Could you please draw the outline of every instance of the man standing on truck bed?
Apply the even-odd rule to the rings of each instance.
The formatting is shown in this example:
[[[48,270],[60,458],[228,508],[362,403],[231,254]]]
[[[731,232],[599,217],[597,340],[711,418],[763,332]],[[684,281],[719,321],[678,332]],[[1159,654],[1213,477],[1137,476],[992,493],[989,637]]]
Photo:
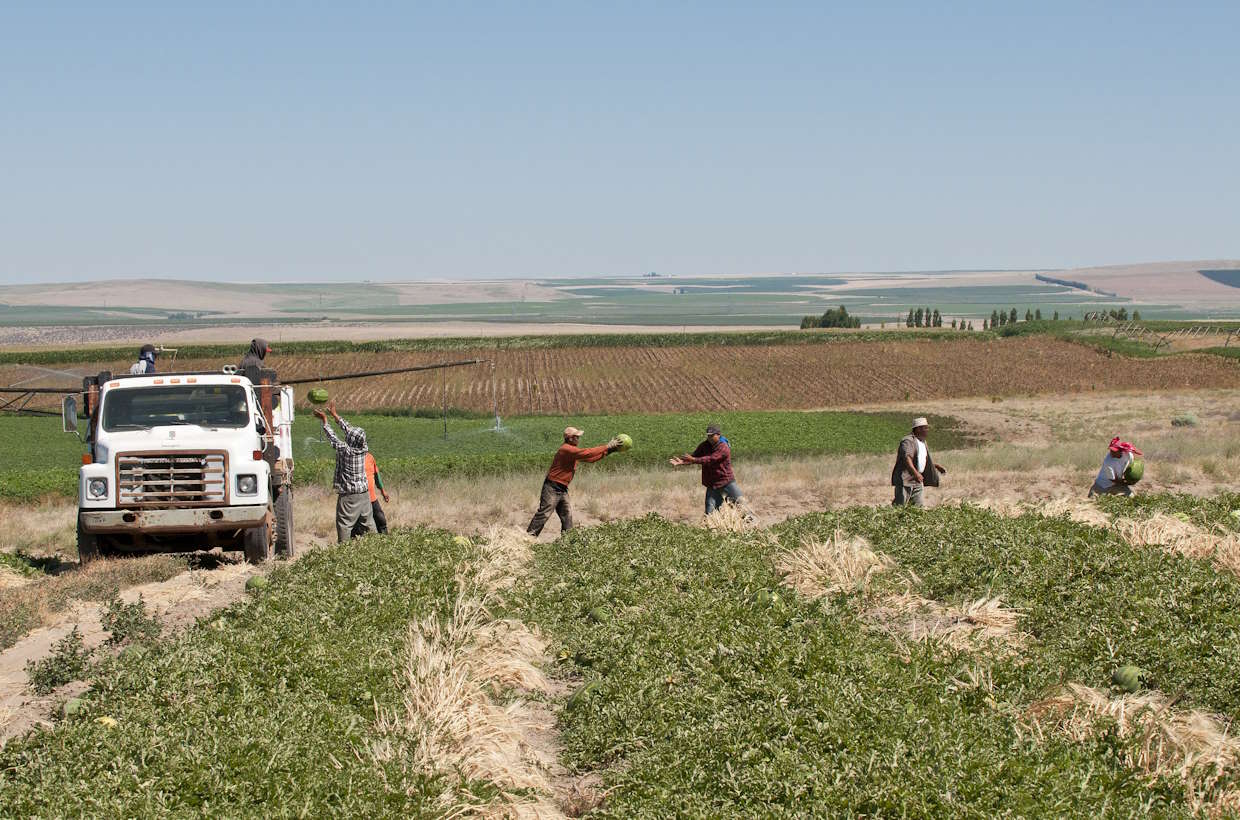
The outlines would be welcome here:
[[[129,371],[131,375],[147,375],[156,373],[155,361],[157,354],[155,346],[148,343],[141,347],[138,359],[131,367]]]
[[[354,525],[359,524],[372,533],[376,531],[369,494],[369,486],[365,468],[365,458],[368,451],[365,432],[361,428],[348,424],[336,411],[334,402],[327,404],[327,411],[339,426],[345,438],[342,442],[332,431],[322,410],[316,409],[312,412],[322,423],[325,434],[336,452],[336,459],[333,488],[338,495],[335,520],[338,542],[343,542],[351,538]]]
[[[577,461],[597,462],[620,447],[620,441],[614,438],[606,444],[591,448],[581,448],[577,446],[584,431],[570,426],[563,433],[564,443],[556,452],[542,487],[539,506],[528,526],[527,534],[538,537],[553,509],[561,521],[562,534],[573,527],[567,488],[574,477]]]
[[[237,368],[238,374],[243,375],[249,366],[253,366],[261,368],[265,366],[265,356],[272,351],[266,339],[256,338],[252,340],[250,348],[242,358]]]

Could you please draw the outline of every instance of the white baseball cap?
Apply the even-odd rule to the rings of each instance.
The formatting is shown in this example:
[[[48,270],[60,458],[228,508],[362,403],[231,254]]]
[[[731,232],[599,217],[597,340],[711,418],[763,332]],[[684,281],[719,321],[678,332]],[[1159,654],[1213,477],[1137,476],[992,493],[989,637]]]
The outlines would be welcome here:
[[[580,436],[584,434],[584,431],[574,427],[570,426],[565,428],[563,436],[566,438],[576,436]]]

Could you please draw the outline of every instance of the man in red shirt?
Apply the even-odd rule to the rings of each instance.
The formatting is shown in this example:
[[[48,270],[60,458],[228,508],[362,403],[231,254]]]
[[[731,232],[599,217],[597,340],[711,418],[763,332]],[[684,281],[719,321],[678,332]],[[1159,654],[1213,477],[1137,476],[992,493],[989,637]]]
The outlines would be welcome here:
[[[563,534],[572,528],[572,519],[568,496],[568,487],[572,480],[577,462],[596,462],[618,449],[620,442],[614,438],[606,444],[591,448],[581,448],[577,446],[584,431],[570,426],[563,431],[564,443],[556,452],[542,487],[539,506],[527,529],[529,535],[537,537],[541,532],[552,511],[556,512],[560,520]]]
[[[701,465],[701,482],[706,489],[705,512],[708,516],[725,502],[740,504],[744,501],[742,492],[736,482],[731,463],[731,452],[729,443],[722,436],[722,431],[718,424],[711,423],[706,429],[707,437],[692,453],[671,458],[670,463],[674,466],[683,466],[693,464]]]
[[[387,520],[383,509],[378,499],[378,494],[381,493],[385,502],[390,502],[390,496],[384,487],[376,462],[372,453],[368,451],[364,459],[364,467],[367,477],[369,494],[372,510],[372,515],[378,534],[384,534],[388,532]],[[354,525],[351,537],[358,537],[366,534],[366,528],[359,523]]]

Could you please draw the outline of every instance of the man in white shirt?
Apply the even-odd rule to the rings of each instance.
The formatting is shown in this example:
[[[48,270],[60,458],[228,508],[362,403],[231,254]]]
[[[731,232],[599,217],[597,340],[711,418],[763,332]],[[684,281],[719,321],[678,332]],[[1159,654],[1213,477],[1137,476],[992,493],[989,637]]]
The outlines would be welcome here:
[[[130,375],[147,375],[155,373],[155,362],[157,351],[153,345],[149,344],[144,344],[140,350],[139,357],[137,361],[130,367]]]
[[[1127,472],[1135,457],[1143,454],[1129,442],[1121,441],[1118,437],[1114,437],[1109,445],[1107,454],[1103,460],[1101,468],[1087,496],[1092,497],[1102,494],[1121,494],[1125,496],[1131,496],[1133,492],[1125,477]]]
[[[912,432],[901,440],[891,478],[894,489],[893,507],[907,504],[916,507],[924,507],[924,486],[939,486],[939,475],[946,473],[946,469],[934,463],[926,443],[929,427],[927,418],[919,417],[913,420]]]

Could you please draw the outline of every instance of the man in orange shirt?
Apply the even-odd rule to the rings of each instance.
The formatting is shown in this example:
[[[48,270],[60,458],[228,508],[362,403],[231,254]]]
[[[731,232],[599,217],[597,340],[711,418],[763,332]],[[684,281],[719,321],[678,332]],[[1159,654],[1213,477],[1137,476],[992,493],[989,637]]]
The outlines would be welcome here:
[[[384,488],[377,464],[372,453],[368,450],[364,458],[364,467],[368,483],[369,497],[372,507],[372,516],[378,533],[385,535],[388,531],[387,523],[384,511],[378,500],[377,492],[381,493],[385,502],[390,502],[390,497]],[[359,524],[354,526],[351,536],[356,537],[366,534],[366,528]]]
[[[563,534],[572,528],[572,519],[568,496],[568,487],[573,478],[577,462],[596,462],[618,449],[621,443],[615,438],[606,444],[591,448],[581,448],[577,446],[584,431],[570,426],[564,430],[564,443],[556,453],[542,487],[539,506],[527,529],[529,535],[537,537],[541,532],[552,511],[556,512],[560,520]]]

